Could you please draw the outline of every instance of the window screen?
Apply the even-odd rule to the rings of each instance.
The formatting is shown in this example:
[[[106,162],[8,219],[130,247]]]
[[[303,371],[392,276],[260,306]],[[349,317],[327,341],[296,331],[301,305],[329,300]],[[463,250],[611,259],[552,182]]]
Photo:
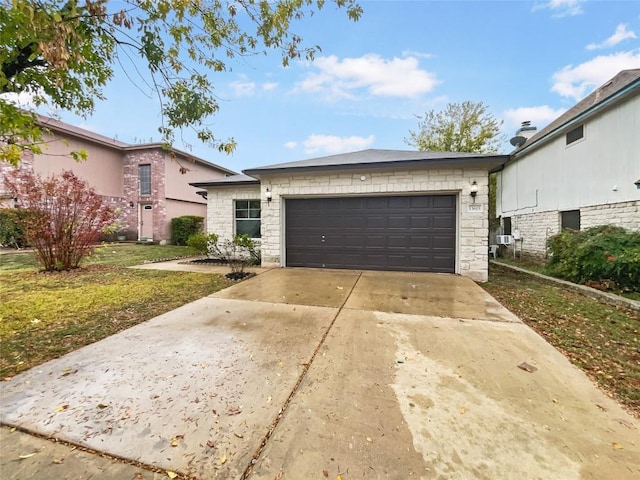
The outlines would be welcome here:
[[[139,179],[140,195],[151,195],[151,164],[144,164],[139,166]]]
[[[260,200],[235,200],[235,220],[236,234],[246,234],[251,238],[260,238],[261,236],[260,230],[261,222],[261,209]]]
[[[569,131],[566,135],[566,145],[568,145],[584,137],[584,125],[581,125]]]
[[[580,230],[580,210],[572,210],[570,211],[565,211],[560,213],[561,217],[561,228],[562,230],[566,229],[570,229],[578,231]]]

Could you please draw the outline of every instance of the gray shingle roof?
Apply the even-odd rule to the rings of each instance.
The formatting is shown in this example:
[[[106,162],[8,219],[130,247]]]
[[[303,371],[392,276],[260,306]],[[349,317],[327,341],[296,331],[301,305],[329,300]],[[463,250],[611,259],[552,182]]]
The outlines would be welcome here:
[[[271,165],[244,170],[243,173],[250,175],[270,174],[308,170],[324,171],[331,170],[344,170],[360,168],[391,168],[421,166],[448,166],[486,163],[496,165],[504,163],[509,155],[485,154],[458,152],[433,152],[369,149],[366,150],[285,163]]]
[[[233,175],[214,179],[210,181],[198,182],[190,183],[191,186],[202,188],[206,187],[217,186],[226,186],[249,185],[254,184],[258,185],[261,182],[257,179],[246,175],[240,174]]]
[[[544,128],[530,138],[517,150],[514,153],[527,149],[537,143],[544,138],[553,134],[561,133],[562,127],[577,118],[593,109],[627,87],[640,91],[640,69],[631,69],[622,71],[582,100]]]

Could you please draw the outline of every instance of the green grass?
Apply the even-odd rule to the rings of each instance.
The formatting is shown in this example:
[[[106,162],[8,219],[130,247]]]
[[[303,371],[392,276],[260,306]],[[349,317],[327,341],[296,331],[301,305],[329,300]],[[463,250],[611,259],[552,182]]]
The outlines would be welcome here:
[[[498,265],[491,265],[489,279],[482,287],[564,354],[577,366],[582,369],[606,392],[610,394],[627,407],[632,414],[640,418],[640,313],[605,304],[574,291]]]
[[[24,253],[0,255],[0,377],[5,378],[147,320],[226,287],[230,283],[220,275],[196,273],[130,269],[125,267],[146,261],[188,255],[189,251],[186,247],[148,245],[118,245],[103,247],[90,258],[86,267],[67,272],[47,273],[38,272],[31,254]]]
[[[84,260],[82,266],[95,265],[132,266],[141,264],[147,261],[155,261],[170,258],[188,256],[194,254],[189,247],[182,246],[168,245],[163,246],[150,244],[114,244],[106,243],[98,246],[93,253]],[[0,274],[7,271],[24,270],[30,270],[39,268],[33,253],[26,251],[22,252],[18,251],[14,253],[5,253],[0,256]]]

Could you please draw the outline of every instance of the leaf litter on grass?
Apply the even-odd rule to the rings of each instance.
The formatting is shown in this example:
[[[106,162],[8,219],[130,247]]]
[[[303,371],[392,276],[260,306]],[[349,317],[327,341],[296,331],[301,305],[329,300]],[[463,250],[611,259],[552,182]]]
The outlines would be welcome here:
[[[640,313],[603,303],[561,286],[545,282],[532,276],[495,265],[491,265],[489,281],[481,286],[561,352],[598,384],[603,391],[618,400],[635,416],[640,418]]]

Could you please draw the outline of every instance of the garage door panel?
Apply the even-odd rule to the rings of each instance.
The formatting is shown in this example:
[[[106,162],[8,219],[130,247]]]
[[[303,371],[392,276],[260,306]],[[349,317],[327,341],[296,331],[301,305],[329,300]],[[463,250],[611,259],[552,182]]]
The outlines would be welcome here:
[[[434,209],[440,209],[438,208],[447,209],[455,209],[455,196],[449,195],[443,195],[441,196],[431,196],[432,202],[431,207]]]
[[[418,196],[355,197],[300,199],[286,199],[286,265],[291,266],[391,270],[455,272],[456,212],[456,201],[454,195],[440,196]]]

